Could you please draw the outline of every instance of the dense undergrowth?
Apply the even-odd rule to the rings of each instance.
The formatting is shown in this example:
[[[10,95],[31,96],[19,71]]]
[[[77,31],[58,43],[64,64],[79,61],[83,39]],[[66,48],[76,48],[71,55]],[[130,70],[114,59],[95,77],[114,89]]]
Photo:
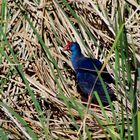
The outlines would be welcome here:
[[[139,55],[140,45],[140,13],[139,5],[136,1],[102,0],[68,0],[70,1],[62,0],[38,1],[34,0],[30,1],[29,0],[23,1],[6,1],[2,0],[0,7],[1,18],[0,29],[0,117],[0,135],[1,139],[62,139],[101,139],[103,138],[116,140],[131,139],[137,140],[140,136],[137,135],[140,128],[139,120],[140,96],[140,85],[138,71],[139,73],[140,59]],[[99,103],[99,105],[92,104],[90,108],[82,103],[76,89],[75,75],[69,58],[71,54],[63,51],[63,46],[66,46],[67,40],[76,41],[80,44],[82,51],[85,56],[93,57],[102,61],[115,80],[115,85],[110,85],[114,91],[117,97],[117,101],[111,102],[109,106],[103,108],[97,93],[95,93]]]

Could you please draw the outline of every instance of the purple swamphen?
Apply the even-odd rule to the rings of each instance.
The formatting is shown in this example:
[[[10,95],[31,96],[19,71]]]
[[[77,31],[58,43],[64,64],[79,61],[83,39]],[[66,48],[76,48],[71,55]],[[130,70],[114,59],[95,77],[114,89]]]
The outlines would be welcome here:
[[[93,91],[96,91],[98,94],[103,104],[104,105],[108,105],[108,101],[104,90],[100,80],[98,77],[97,69],[99,71],[100,71],[102,67],[102,63],[99,60],[91,58],[85,57],[81,52],[81,50],[79,44],[76,42],[68,42],[68,43],[64,48],[65,51],[69,51],[70,50],[72,54],[71,55],[71,61],[76,74],[77,84],[77,88],[83,98],[88,99]],[[108,84],[114,83],[114,81],[110,74],[108,73],[106,68],[105,67],[102,73],[101,72],[101,77],[103,80],[105,84],[104,84],[107,90],[111,100],[112,101],[116,100],[116,97],[113,91],[109,86]],[[93,103],[97,103],[96,98],[97,97],[93,96],[92,101]]]

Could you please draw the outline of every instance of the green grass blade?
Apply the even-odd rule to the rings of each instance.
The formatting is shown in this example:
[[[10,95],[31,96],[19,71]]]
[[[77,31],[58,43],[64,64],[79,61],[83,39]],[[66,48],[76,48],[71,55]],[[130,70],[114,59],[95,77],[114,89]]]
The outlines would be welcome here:
[[[32,139],[31,138],[35,140],[37,140],[37,137],[30,127],[28,125],[26,122],[27,121],[25,121],[14,111],[4,103],[2,102],[0,102],[0,106],[5,108],[15,117],[16,117],[17,120],[23,125],[24,129],[27,129],[25,130],[29,133],[24,132],[26,133],[24,133],[28,139]]]
[[[39,119],[41,123],[46,134],[46,138],[48,136],[48,132],[47,127],[46,129],[44,122],[46,121],[44,121],[45,119],[43,115],[42,111],[38,102],[35,97],[34,93],[32,91],[26,78],[25,77],[24,73],[22,69],[22,65],[19,64],[17,59],[16,56],[13,51],[8,41],[6,36],[3,32],[1,28],[0,31],[2,34],[4,39],[10,50],[14,60],[12,62],[10,58],[9,59],[7,54],[6,58],[7,56],[8,60],[10,60],[10,63],[18,64],[17,66],[16,64],[15,68],[21,77],[25,84],[27,88],[28,92],[32,99],[32,100],[34,103],[36,109],[39,114]],[[3,53],[5,54],[4,51]]]

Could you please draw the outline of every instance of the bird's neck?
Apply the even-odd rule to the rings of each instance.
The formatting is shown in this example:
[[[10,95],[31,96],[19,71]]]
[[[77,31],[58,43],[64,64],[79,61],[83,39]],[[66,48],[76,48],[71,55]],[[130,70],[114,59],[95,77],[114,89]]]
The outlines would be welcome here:
[[[84,57],[82,53],[78,51],[74,51],[73,53],[72,51],[71,57],[71,61],[74,67],[75,67],[76,64],[78,60],[82,58],[83,57]]]

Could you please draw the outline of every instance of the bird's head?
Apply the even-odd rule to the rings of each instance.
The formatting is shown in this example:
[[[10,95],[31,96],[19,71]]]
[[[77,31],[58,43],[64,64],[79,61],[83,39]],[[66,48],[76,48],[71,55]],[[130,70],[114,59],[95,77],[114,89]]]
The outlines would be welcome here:
[[[77,52],[81,53],[81,50],[79,44],[76,42],[69,42],[69,40],[67,44],[64,48],[65,51]]]

